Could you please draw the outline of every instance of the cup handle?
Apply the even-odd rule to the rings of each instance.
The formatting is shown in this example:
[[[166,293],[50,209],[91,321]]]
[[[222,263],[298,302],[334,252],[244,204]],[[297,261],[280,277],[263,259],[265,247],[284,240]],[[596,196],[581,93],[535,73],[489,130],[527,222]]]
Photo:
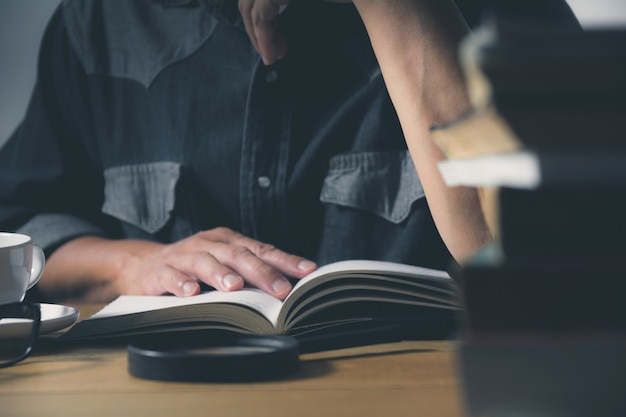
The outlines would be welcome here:
[[[45,256],[43,251],[38,245],[32,244],[33,256],[31,270],[30,278],[28,286],[28,289],[32,288],[40,279],[43,273],[45,264]]]

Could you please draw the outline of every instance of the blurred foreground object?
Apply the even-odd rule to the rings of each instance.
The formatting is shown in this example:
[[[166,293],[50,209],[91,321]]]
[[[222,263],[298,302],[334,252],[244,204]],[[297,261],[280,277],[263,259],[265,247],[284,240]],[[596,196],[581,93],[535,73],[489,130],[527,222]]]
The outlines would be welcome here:
[[[626,280],[623,256],[626,250],[626,140],[622,121],[626,112],[626,30],[579,30],[566,26],[495,13],[463,44],[461,51],[474,111],[454,124],[437,128],[432,135],[449,158],[439,165],[448,186],[478,186],[483,193],[483,207],[497,239],[458,269],[465,310],[461,316],[458,358],[468,416],[626,416],[626,399],[620,390],[626,383],[626,307],[621,299]]]

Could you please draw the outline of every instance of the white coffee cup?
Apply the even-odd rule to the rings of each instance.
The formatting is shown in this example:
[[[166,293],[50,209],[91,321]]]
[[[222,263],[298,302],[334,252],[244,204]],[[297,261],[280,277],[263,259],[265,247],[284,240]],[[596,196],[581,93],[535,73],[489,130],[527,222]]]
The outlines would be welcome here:
[[[44,269],[45,263],[45,256],[41,248],[32,242],[31,237],[23,234],[4,232],[0,232],[0,305],[18,302],[23,300],[28,289],[32,288],[40,279]]]

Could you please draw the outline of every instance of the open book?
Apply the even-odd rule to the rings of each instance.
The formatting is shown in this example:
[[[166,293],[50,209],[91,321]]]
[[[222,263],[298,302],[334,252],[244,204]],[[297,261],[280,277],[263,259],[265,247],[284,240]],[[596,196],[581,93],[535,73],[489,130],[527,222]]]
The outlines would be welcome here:
[[[432,314],[436,316],[438,312],[452,313],[459,308],[459,297],[454,281],[443,271],[389,262],[362,260],[350,260],[333,263],[322,267],[299,281],[285,300],[281,301],[256,289],[245,289],[234,292],[209,291],[189,298],[181,298],[173,296],[121,296],[92,316],[78,323],[64,335],[64,339],[82,339],[105,338],[181,330],[216,329],[227,330],[241,333],[305,335],[352,324],[394,317],[411,317],[417,314]]]

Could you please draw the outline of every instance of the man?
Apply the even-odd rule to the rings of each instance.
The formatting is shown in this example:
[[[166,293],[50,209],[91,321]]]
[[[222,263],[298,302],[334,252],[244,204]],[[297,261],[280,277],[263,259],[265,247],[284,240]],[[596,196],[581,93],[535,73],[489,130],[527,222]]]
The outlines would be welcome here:
[[[193,295],[205,284],[227,292],[253,285],[281,299],[292,289],[288,278],[300,278],[315,269],[315,265],[350,258],[384,259],[445,269],[452,257],[462,260],[490,239],[474,189],[448,189],[442,182],[435,165],[442,156],[427,134],[431,125],[451,120],[469,110],[455,48],[469,29],[450,1],[360,0],[346,4],[304,1],[241,0],[239,6],[231,0],[138,0],[134,1],[66,0],[51,20],[42,44],[38,79],[25,120],[0,152],[0,228],[30,234],[48,253],[46,272],[38,286],[45,300],[69,296],[104,302],[122,293]]]

